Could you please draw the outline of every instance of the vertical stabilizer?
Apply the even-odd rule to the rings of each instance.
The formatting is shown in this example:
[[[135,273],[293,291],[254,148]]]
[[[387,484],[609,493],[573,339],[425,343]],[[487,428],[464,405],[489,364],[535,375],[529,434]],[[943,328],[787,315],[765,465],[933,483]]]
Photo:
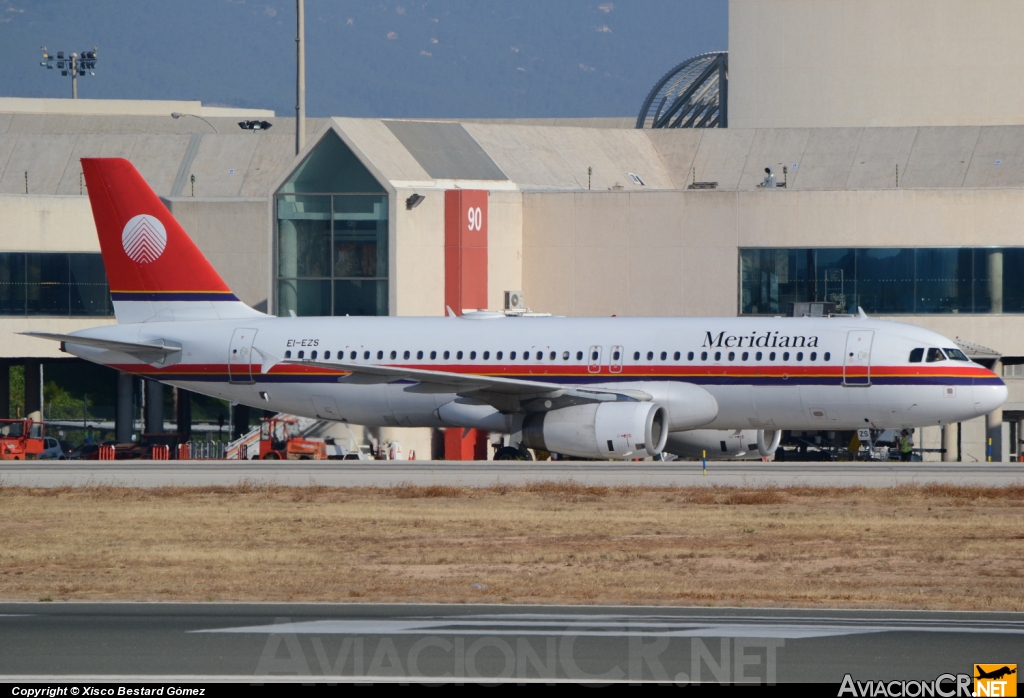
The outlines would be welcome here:
[[[82,164],[116,316],[119,323],[254,317],[263,315],[240,302],[191,239],[130,162],[119,158],[82,158]]]

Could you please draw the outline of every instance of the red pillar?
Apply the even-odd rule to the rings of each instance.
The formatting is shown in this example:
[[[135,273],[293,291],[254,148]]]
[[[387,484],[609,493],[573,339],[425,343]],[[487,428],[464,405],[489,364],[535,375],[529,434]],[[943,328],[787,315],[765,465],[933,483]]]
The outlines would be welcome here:
[[[463,309],[482,309],[488,306],[487,244],[488,192],[481,190],[446,190],[445,195],[445,304],[461,316]]]
[[[484,190],[446,190],[445,195],[445,305],[459,315],[466,309],[483,309],[488,307],[487,245],[488,192]],[[471,430],[463,437],[464,429],[452,427],[445,430],[445,460],[486,460],[488,441],[486,432]]]

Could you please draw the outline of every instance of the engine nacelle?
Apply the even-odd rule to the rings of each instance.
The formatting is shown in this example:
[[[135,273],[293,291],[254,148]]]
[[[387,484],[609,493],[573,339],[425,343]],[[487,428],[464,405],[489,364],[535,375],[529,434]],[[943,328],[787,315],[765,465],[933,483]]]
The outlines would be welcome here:
[[[763,430],[717,430],[699,429],[684,432],[672,432],[667,439],[665,451],[682,457],[701,458],[704,451],[709,459],[757,458],[772,456],[780,443],[782,430],[767,431]]]
[[[666,409],[653,402],[605,402],[593,404],[573,406],[529,415],[523,425],[523,442],[527,447],[576,457],[606,460],[656,456],[662,452],[668,435],[668,415]]]

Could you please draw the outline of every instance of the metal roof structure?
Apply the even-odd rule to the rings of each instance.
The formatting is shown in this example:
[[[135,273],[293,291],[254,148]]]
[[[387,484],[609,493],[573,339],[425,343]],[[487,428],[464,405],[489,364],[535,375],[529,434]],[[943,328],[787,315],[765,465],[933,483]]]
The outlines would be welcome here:
[[[644,102],[636,121],[636,128],[725,128],[728,124],[728,52],[718,52],[699,55],[681,63],[670,71],[654,86]]]

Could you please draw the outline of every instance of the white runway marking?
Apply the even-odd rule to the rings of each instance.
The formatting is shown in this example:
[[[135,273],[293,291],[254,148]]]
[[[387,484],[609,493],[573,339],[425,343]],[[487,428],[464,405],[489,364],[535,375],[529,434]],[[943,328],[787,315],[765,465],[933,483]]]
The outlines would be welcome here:
[[[695,617],[586,615],[496,614],[492,615],[473,615],[440,619],[413,618],[394,620],[359,619],[355,620],[325,620],[200,630],[192,632],[209,633],[386,635],[501,635],[625,637],[732,637],[798,639],[889,632],[926,632],[1024,634],[1024,623],[1004,621],[979,622],[883,620],[869,619],[783,617]]]

